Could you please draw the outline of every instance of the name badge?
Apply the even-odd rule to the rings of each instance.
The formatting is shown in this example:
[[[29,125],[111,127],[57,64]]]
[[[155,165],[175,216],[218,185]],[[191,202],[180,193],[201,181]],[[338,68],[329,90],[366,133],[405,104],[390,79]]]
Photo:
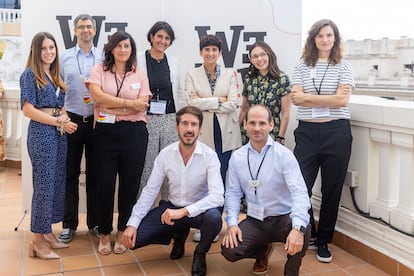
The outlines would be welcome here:
[[[261,206],[252,202],[247,202],[247,215],[256,219],[263,221],[264,217],[264,207]]]
[[[319,118],[326,117],[330,117],[330,112],[328,107],[325,107],[321,108],[312,108],[312,118]]]
[[[115,122],[115,116],[116,118],[115,114],[111,114],[100,112],[98,118],[97,117],[97,122],[102,123],[107,123],[114,124]]]
[[[151,100],[150,103],[150,108],[149,112],[153,114],[157,114],[162,115],[166,113],[166,111],[167,101],[163,100]]]
[[[92,98],[90,94],[89,93],[85,93],[84,95],[83,93],[83,103],[86,105],[90,105],[94,103]]]
[[[249,180],[249,186],[253,188],[256,188],[260,185],[260,181],[258,180]]]
[[[134,90],[138,90],[140,87],[141,86],[140,83],[133,83],[132,85],[131,83],[131,88]]]
[[[315,67],[311,69],[310,70],[310,77],[314,79],[317,77],[317,72]]]

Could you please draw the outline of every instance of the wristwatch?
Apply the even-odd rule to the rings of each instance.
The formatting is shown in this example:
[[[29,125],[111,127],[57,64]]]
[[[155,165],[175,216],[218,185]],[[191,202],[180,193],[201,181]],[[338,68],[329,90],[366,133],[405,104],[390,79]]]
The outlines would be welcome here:
[[[304,235],[305,233],[306,235],[306,227],[300,225],[296,225],[291,228],[293,228],[297,230]]]

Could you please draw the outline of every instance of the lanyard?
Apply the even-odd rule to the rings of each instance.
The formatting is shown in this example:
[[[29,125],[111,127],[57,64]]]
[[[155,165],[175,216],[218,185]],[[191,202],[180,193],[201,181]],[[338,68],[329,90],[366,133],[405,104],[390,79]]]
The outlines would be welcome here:
[[[79,56],[75,53],[76,58],[79,72],[81,76],[85,77],[87,76],[83,76],[83,75],[80,65],[78,57]],[[93,55],[93,64],[92,68],[95,64],[95,55]],[[76,53],[76,48],[75,51]],[[86,60],[86,55],[85,58]]]
[[[126,76],[126,72],[123,76],[120,86],[119,87],[117,79],[116,75],[116,72],[114,72],[115,80],[117,88],[117,92],[116,96],[117,98],[119,94],[124,82]]]
[[[321,81],[319,86],[319,90],[316,86],[315,83],[315,78],[312,78],[313,83],[314,87],[318,94],[319,95],[320,95],[321,87],[325,77],[327,71],[329,66],[329,62],[327,65]],[[316,73],[316,69],[315,67],[315,71]]]
[[[264,155],[262,159],[256,174],[256,177],[254,178],[252,173],[250,164],[249,157],[250,148],[248,148],[247,159],[249,171],[250,175],[252,179],[253,180],[257,180],[259,173],[261,169],[261,167],[263,163],[267,153],[270,147],[271,146],[268,146],[265,151]]]

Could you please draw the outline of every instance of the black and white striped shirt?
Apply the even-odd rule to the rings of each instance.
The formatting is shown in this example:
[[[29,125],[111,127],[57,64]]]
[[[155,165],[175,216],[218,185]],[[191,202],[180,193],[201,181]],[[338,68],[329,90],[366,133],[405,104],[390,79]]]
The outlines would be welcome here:
[[[304,62],[302,58],[294,68],[293,77],[291,81],[291,85],[298,85],[303,86],[305,94],[306,93],[325,95],[330,95],[335,94],[337,89],[340,84],[348,84],[354,87],[354,79],[351,65],[345,60],[343,60],[337,65],[329,64],[327,60],[319,60],[314,67],[308,67]],[[345,119],[350,119],[349,107],[329,107],[329,114],[328,118]],[[297,120],[307,120],[312,119],[312,108],[308,107],[298,106],[297,115]]]

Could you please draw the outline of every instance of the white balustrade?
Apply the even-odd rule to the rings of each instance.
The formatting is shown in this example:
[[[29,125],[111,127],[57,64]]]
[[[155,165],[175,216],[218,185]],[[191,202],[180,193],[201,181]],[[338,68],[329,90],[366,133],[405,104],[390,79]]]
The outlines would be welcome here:
[[[0,9],[0,22],[3,23],[20,22],[21,18],[21,10],[19,9]]]
[[[5,90],[1,99],[0,97],[0,105],[4,128],[4,133],[6,144],[5,148],[6,152],[6,159],[11,160],[18,161],[22,160],[21,152],[22,124],[22,113],[20,107],[20,89],[17,87],[11,87],[5,84]]]

